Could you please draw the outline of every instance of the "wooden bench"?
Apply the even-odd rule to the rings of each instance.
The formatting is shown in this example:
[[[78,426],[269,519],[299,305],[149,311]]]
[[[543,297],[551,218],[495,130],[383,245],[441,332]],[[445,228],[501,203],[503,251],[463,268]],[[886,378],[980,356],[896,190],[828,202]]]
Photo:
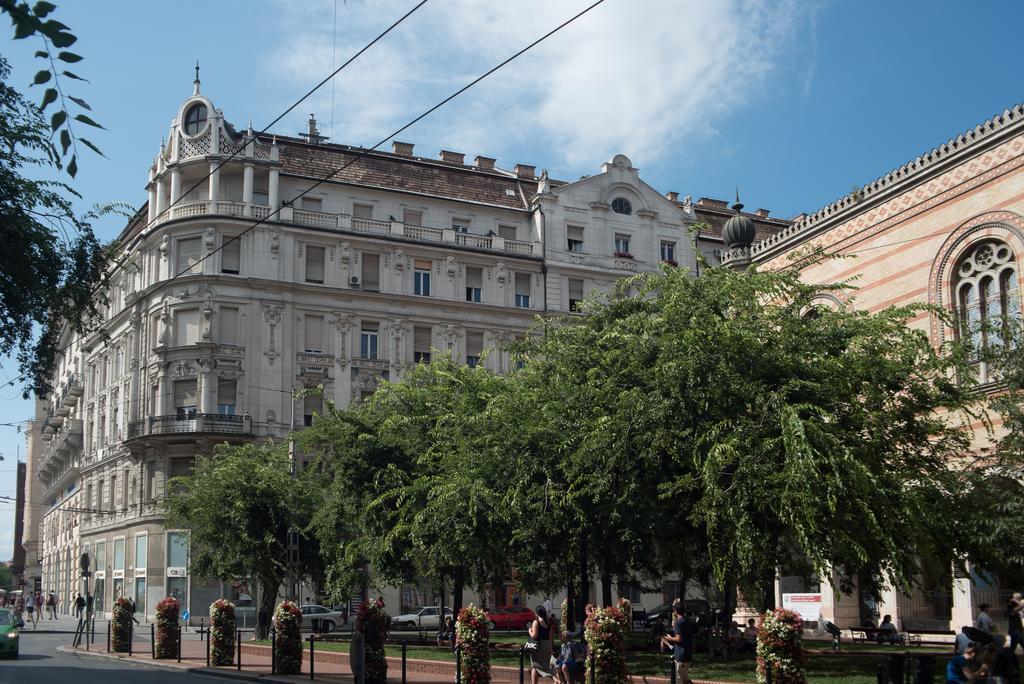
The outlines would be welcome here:
[[[947,629],[937,629],[926,621],[910,618],[902,620],[904,630],[907,634],[907,641],[910,646],[931,645],[947,646],[953,649],[955,642],[955,632]],[[937,639],[941,636],[949,639]]]

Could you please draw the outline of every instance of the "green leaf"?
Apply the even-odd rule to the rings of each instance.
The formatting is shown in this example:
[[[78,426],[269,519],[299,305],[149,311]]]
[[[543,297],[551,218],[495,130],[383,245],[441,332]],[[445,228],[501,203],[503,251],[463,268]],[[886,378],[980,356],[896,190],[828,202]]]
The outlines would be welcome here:
[[[33,81],[33,85],[37,85],[45,83],[52,79],[52,75],[50,71],[45,69],[37,72],[34,77]]]
[[[81,107],[87,110],[91,111],[91,107],[83,100],[77,97],[69,96],[69,99],[77,104]]]
[[[75,177],[78,169],[76,157],[73,156],[68,164],[67,169],[68,174],[73,178]]]
[[[65,62],[74,63],[82,60],[83,58],[79,55],[70,52],[64,51],[58,52],[57,58]]]
[[[32,11],[38,18],[44,18],[51,12],[56,9],[56,5],[53,4],[44,0],[39,0],[34,6]]]
[[[34,34],[36,31],[35,23],[29,18],[12,18],[12,22],[15,26],[15,30],[14,39],[22,39]]]
[[[87,139],[83,138],[78,138],[78,141],[84,144],[95,152],[101,156],[105,157],[101,150],[93,143]]]
[[[67,113],[62,110],[56,112],[52,115],[50,124],[52,132],[56,132],[59,127],[66,121],[67,117]]]
[[[68,47],[75,43],[78,39],[73,35],[66,32],[61,32],[50,38],[55,47],[62,48]]]
[[[86,115],[82,114],[79,114],[73,117],[76,120],[91,126],[105,130],[104,127]]]
[[[89,82],[88,80],[77,75],[72,72],[65,70],[61,74],[75,80],[79,80],[85,82]]]
[[[71,136],[67,128],[63,128],[60,132],[60,141],[62,148],[61,155],[66,155],[69,147],[71,146]]]
[[[39,107],[41,110],[45,110],[47,106],[57,100],[58,94],[56,88],[47,88],[44,93],[42,101]]]
[[[49,58],[49,53],[46,51],[40,50],[35,52],[35,57],[39,58],[43,58],[45,59]]]

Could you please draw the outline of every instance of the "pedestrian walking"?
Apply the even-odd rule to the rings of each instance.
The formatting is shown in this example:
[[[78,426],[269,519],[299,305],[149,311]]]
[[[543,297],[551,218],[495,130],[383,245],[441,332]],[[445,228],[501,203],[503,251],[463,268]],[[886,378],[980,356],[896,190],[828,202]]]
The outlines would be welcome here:
[[[979,606],[979,613],[975,623],[976,628],[987,634],[996,634],[996,629],[995,624],[992,618],[988,613],[989,607],[988,603],[981,603]]]
[[[132,619],[137,626],[140,622],[136,616],[137,606],[136,602],[134,598],[129,598],[129,602],[131,610]]]
[[[81,594],[76,592],[75,605],[75,614],[76,618],[80,620],[86,607],[86,600]]]
[[[532,622],[528,631],[528,635],[536,647],[530,651],[531,657],[531,684],[538,684],[540,677],[551,678],[552,635],[551,626],[547,612],[543,605],[539,605],[535,611],[537,619]]]
[[[1024,622],[1021,615],[1021,607],[1018,601],[1010,599],[1007,610],[1009,643],[1008,648],[1015,654],[1017,646],[1022,643],[1022,639],[1024,639]]]
[[[24,602],[24,607],[29,621],[35,629],[37,621],[36,606],[36,594],[29,593]]]
[[[689,677],[689,670],[694,656],[694,639],[698,626],[686,616],[685,602],[677,598],[672,607],[675,619],[674,620],[672,634],[663,637],[663,643],[672,648],[678,684],[687,684],[691,681]]]
[[[52,589],[47,595],[45,599],[46,610],[48,619],[52,620],[56,620],[56,597]]]

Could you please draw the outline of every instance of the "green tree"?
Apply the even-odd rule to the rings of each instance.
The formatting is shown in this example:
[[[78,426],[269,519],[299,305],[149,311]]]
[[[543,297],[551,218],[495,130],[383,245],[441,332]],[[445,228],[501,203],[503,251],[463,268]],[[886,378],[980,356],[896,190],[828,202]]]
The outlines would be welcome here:
[[[198,456],[193,475],[170,479],[166,503],[168,526],[190,529],[192,553],[189,570],[198,576],[228,580],[235,578],[256,578],[262,589],[261,606],[270,616],[273,612],[278,590],[288,574],[289,530],[303,531],[308,526],[316,500],[306,481],[294,476],[286,445],[247,445],[235,447],[220,445],[212,456]],[[297,567],[296,572],[304,572],[307,568]]]
[[[501,471],[488,456],[497,454],[495,415],[488,410],[491,400],[502,393],[507,380],[482,369],[464,367],[437,353],[432,363],[413,366],[400,383],[384,383],[367,403],[344,411],[330,410],[298,437],[303,452],[321,454],[328,504],[318,513],[315,524],[322,546],[336,549],[328,576],[341,580],[339,590],[351,585],[353,572],[369,562],[380,581],[395,582],[420,577],[453,581],[455,610],[461,607],[463,587],[469,582],[478,587],[509,572],[508,558],[499,540],[503,531]]]
[[[0,589],[11,590],[14,588],[14,578],[9,564],[5,563],[0,563]]]
[[[86,112],[90,107],[83,99],[65,94],[61,79],[84,80],[71,71],[57,68],[59,61],[68,64],[81,60],[80,56],[64,49],[77,41],[66,25],[48,17],[56,6],[44,1],[31,6],[11,0],[0,0],[0,9],[12,19],[15,39],[38,38],[44,48],[35,54],[47,64],[35,74],[33,85],[46,86],[39,107],[29,102],[9,84],[9,64],[0,56],[0,147],[3,151],[0,167],[0,269],[4,276],[0,281],[0,354],[16,354],[27,398],[30,391],[45,397],[65,326],[75,333],[83,333],[104,303],[103,290],[108,253],[95,238],[90,222],[111,211],[122,212],[122,208],[110,205],[80,216],[71,205],[78,194],[65,182],[44,179],[50,169],[64,169],[73,179],[78,169],[77,146],[79,142],[99,153],[99,149],[89,140],[75,135],[71,123],[100,127]],[[53,110],[47,123],[43,114],[48,108]],[[59,140],[62,151],[58,152],[54,140]]]
[[[616,289],[604,302],[591,304],[584,319],[548,326],[527,351],[529,361],[548,382],[564,453],[557,461],[568,477],[587,484],[581,496],[567,490],[564,503],[578,511],[580,525],[598,522],[597,534],[611,530],[611,554],[599,546],[600,563],[614,562],[611,573],[645,562],[638,554],[654,539],[684,542],[690,534],[706,547],[708,568],[729,603],[740,585],[750,597],[763,594],[778,568],[800,560],[811,572],[824,573],[834,568],[907,587],[919,576],[922,560],[938,557],[949,564],[967,544],[964,526],[951,522],[949,512],[964,503],[965,487],[978,470],[960,465],[970,443],[963,426],[977,416],[972,384],[963,377],[967,357],[955,345],[935,350],[924,333],[907,325],[926,307],[890,308],[875,314],[817,307],[822,295],[846,286],[820,287],[803,283],[796,268],[767,273],[710,268],[696,278],[679,269],[635,278]],[[596,476],[587,482],[587,465]]]

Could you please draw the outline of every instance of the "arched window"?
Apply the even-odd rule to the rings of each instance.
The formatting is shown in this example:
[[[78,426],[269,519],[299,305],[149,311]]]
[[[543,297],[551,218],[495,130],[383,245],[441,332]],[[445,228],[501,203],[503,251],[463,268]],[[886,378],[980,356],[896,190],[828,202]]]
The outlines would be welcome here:
[[[612,200],[611,207],[614,212],[619,214],[630,215],[632,212],[632,206],[629,200],[621,197]]]
[[[198,103],[189,108],[186,113],[184,125],[185,133],[189,135],[195,135],[201,131],[205,126],[208,115],[206,105]]]
[[[968,336],[973,346],[980,351],[989,346],[1001,344],[1004,338],[1005,322],[1019,317],[1020,309],[1016,260],[1010,246],[998,241],[986,241],[974,247],[961,258],[955,272],[954,293],[960,319],[963,325],[964,334]]]

